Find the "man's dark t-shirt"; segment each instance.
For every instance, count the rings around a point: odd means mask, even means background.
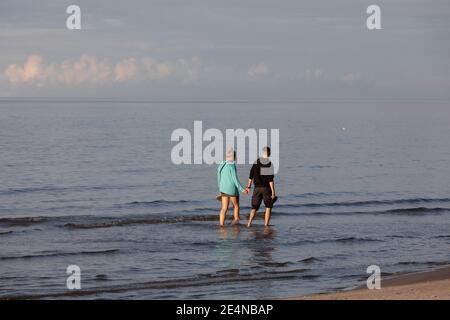
[[[265,187],[270,188],[269,182],[272,182],[274,178],[274,172],[272,164],[268,159],[264,159],[262,162],[261,159],[262,158],[258,159],[256,163],[254,163],[250,171],[249,179],[253,179],[254,185],[256,187]]]

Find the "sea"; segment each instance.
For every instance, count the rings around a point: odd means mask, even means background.
[[[450,102],[437,100],[265,101],[161,101],[102,99],[4,99],[0,99],[0,299],[20,298],[41,299],[270,299],[349,289],[367,283],[369,265],[379,266],[382,279],[401,273],[429,270],[450,263]],[[275,179],[278,200],[274,207],[270,228],[263,227],[264,206],[259,211],[253,227],[246,228],[251,195],[240,195],[241,225],[233,226],[230,207],[225,228],[218,227],[219,203],[215,198],[217,194],[216,164],[175,164],[170,155],[176,143],[170,139],[174,130],[184,128],[193,134],[194,121],[202,121],[203,129],[279,129],[279,169]],[[245,186],[252,163],[237,164],[238,178]],[[73,277],[71,265],[79,269],[80,289],[69,287]]]

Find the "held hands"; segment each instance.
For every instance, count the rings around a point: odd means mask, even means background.
[[[246,194],[249,194],[250,190],[250,189],[248,186],[247,189],[246,187],[244,191],[242,191]]]

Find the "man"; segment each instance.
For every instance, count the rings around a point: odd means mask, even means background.
[[[273,204],[276,200],[276,195],[274,183],[274,173],[272,164],[269,159],[270,155],[270,148],[266,146],[263,148],[261,157],[252,165],[246,190],[249,191],[253,180],[254,186],[254,191],[252,197],[252,208],[247,226],[250,227],[260,206],[262,201],[264,201],[265,209],[265,227],[268,227],[270,222],[271,212]]]

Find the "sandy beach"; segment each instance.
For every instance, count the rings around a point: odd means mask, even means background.
[[[365,287],[361,287],[353,290],[349,290],[330,293],[318,294],[306,296],[291,297],[287,299],[300,300],[450,300],[450,266],[445,267],[425,272],[406,274],[392,277],[382,280],[381,289],[377,290],[370,290]]]

